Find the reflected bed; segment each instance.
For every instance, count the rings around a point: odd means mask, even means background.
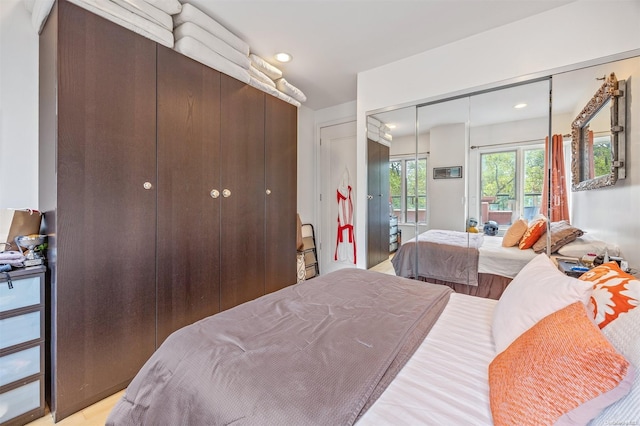
[[[502,247],[502,237],[454,231],[430,230],[419,235],[417,241],[413,238],[400,246],[392,261],[396,275],[449,286],[458,293],[494,299],[498,299],[510,282],[525,265],[537,255],[532,249],[521,250],[517,247]],[[443,276],[442,267],[443,263],[452,266],[448,276]],[[458,241],[469,238],[470,245],[462,250]],[[448,245],[445,235],[450,235],[454,243]],[[435,240],[429,236],[434,234],[439,236]],[[459,266],[461,262],[465,264],[463,269]],[[416,250],[420,251],[420,256],[416,256]],[[456,263],[451,263],[450,259],[456,259]]]

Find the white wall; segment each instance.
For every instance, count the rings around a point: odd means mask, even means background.
[[[635,269],[640,269],[640,242],[637,238],[640,234],[640,223],[638,219],[640,212],[640,56],[606,68],[610,71],[615,71],[617,79],[627,79],[627,105],[629,109],[627,113],[626,134],[627,145],[626,150],[626,163],[627,177],[623,180],[618,180],[615,186],[593,190],[576,192],[572,192],[572,224],[586,230],[595,237],[618,245],[622,251],[623,255]]]
[[[316,111],[310,110],[304,122],[299,121],[298,142],[298,210],[304,222],[313,224],[318,234],[322,233],[321,224],[319,195],[320,191],[320,180],[322,176],[322,170],[319,170],[320,162],[320,129],[323,127],[352,121],[356,120],[356,102],[352,101]],[[307,157],[302,160],[301,156]],[[356,173],[355,169],[352,173]]]
[[[2,177],[0,181],[0,208],[38,208],[38,36],[31,24],[30,15],[20,0],[0,0],[0,173]]]
[[[298,159],[297,164],[297,210],[301,217],[302,223],[313,223],[315,214],[316,160],[314,124],[314,111],[302,105],[298,110],[298,140],[297,155]]]
[[[430,128],[430,161],[428,161],[427,179],[428,209],[428,229],[448,229],[458,231],[464,231],[466,227],[466,179],[459,178],[453,179],[433,179],[433,168],[440,167],[462,166],[465,171],[467,147],[466,142],[466,123],[457,123]]]
[[[454,93],[468,92],[475,88],[500,85],[502,81],[526,80],[528,76],[561,69],[572,65],[634,50],[640,49],[640,2],[636,1],[578,1],[481,34],[374,69],[358,74],[357,117],[359,123],[365,123],[367,113],[386,107],[408,105]],[[603,11],[615,11],[615,31],[609,32],[610,36],[603,36],[602,31],[574,31],[568,29],[579,16],[579,28],[603,28]],[[358,157],[361,161],[358,171],[359,182],[366,177],[365,162],[366,136],[360,125],[358,131]],[[365,242],[365,232],[360,226],[357,233],[358,245]],[[632,194],[629,206],[636,206],[640,194]],[[359,211],[356,223],[365,223],[365,216]]]

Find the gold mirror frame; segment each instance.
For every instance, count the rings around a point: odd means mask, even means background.
[[[624,90],[625,80],[618,81],[614,73],[612,72],[572,123],[572,164],[572,191],[578,191],[594,189],[615,185],[616,181],[625,177],[624,161],[625,145],[624,135],[625,103]],[[588,133],[584,130],[586,126],[609,101],[611,101],[611,152],[612,158],[610,170],[608,174],[589,179],[581,180],[585,170],[593,159],[589,157],[587,148],[588,140]]]

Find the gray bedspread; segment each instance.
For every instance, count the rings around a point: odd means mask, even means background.
[[[443,230],[429,230],[418,235],[417,241],[412,239],[401,245],[392,260],[396,275],[404,277],[432,279],[474,286],[478,286],[478,265],[479,253],[478,249],[483,243],[483,234]]]
[[[344,269],[284,289],[207,318],[173,333],[143,366],[109,416],[107,425],[351,425],[371,405],[415,351],[439,316],[449,299],[449,288],[358,269]]]

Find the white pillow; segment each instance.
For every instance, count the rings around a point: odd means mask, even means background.
[[[513,341],[543,318],[579,300],[587,306],[592,290],[592,284],[566,275],[559,271],[556,265],[543,253],[533,258],[516,276],[507,287],[497,303],[493,316],[492,331],[497,354],[504,351]]]
[[[558,253],[563,256],[569,257],[580,258],[584,255],[590,253],[594,253],[598,255],[603,254],[607,249],[609,256],[619,256],[620,254],[619,247],[616,246],[597,239],[587,234],[583,234],[582,236],[567,244],[558,249]]]
[[[605,409],[599,416],[594,419],[590,425],[612,425],[616,423],[623,423],[623,420],[640,420],[640,309],[633,309],[620,315],[617,319],[606,326],[602,330],[603,333],[612,344],[636,369],[636,375],[629,393],[624,397]]]

